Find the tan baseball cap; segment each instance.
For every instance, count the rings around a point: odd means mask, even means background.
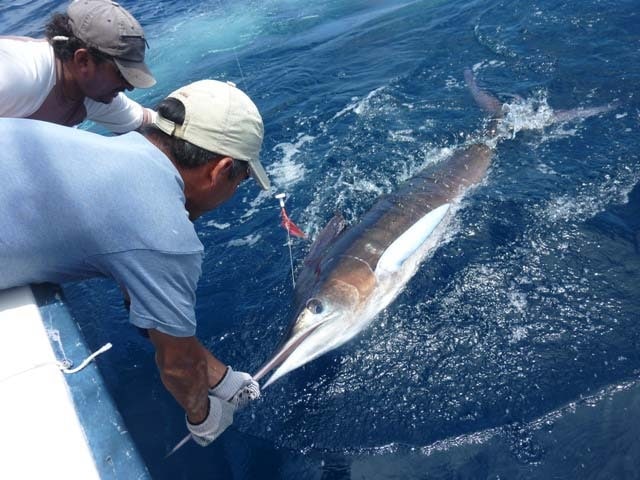
[[[213,80],[202,80],[190,84],[171,93],[168,97],[178,99],[185,107],[185,119],[183,124],[179,125],[157,114],[154,123],[164,133],[187,141],[210,152],[231,157],[235,159],[247,161],[252,175],[262,188],[266,190],[270,189],[270,182],[266,172],[259,160],[259,156],[263,139],[263,121],[257,108],[250,98],[232,83]]]
[[[146,43],[143,30],[137,20],[125,9],[116,2],[108,0],[74,0],[68,7],[67,12],[74,35],[88,45],[112,57],[124,78],[133,86],[137,88],[147,88],[152,86],[157,82],[144,62]]]

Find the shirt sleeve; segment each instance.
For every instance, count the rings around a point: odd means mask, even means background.
[[[28,39],[0,37],[0,117],[24,118],[34,113],[40,107],[47,97],[55,84],[55,71],[52,61],[53,55],[47,43]]]
[[[90,120],[103,126],[113,133],[126,133],[135,130],[141,126],[148,115],[148,110],[121,92],[108,104],[104,104],[87,98],[84,103],[87,113],[87,120]]]
[[[179,337],[186,337],[195,335],[196,328],[195,307],[197,284],[201,273],[202,253],[175,254],[148,250],[134,250],[100,256],[101,269],[115,278],[118,283],[125,288],[131,298],[130,321],[133,325],[145,329],[155,329],[166,334]]]

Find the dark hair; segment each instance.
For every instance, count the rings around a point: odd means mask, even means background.
[[[175,161],[181,166],[185,168],[195,168],[203,165],[211,161],[217,161],[227,156],[222,154],[214,153],[197,146],[187,141],[168,135],[152,124],[147,124],[141,128],[142,134],[151,134],[162,140],[164,144],[170,151]],[[184,123],[185,115],[185,109],[184,104],[175,98],[165,98],[156,108],[158,114],[176,124],[181,125]],[[241,160],[233,159],[233,163],[229,178],[234,179],[241,175],[245,175],[248,167],[248,162]]]
[[[87,44],[83,41],[75,36],[70,25],[70,20],[68,14],[55,13],[45,27],[45,35],[54,50],[54,55],[62,61],[66,61],[70,60],[78,49],[87,49],[90,54],[96,63],[101,63],[112,58],[112,57]]]

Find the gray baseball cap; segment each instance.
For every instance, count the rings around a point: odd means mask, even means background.
[[[112,57],[114,61],[124,78],[133,86],[137,88],[147,88],[152,86],[157,82],[144,62],[146,43],[143,30],[137,20],[125,9],[116,2],[108,0],[74,0],[68,7],[67,12],[74,35],[88,45]]]

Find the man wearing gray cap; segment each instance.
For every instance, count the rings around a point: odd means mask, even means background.
[[[259,160],[264,124],[254,103],[231,83],[203,79],[179,89],[159,104],[156,120],[138,132],[108,137],[85,131],[76,131],[46,122],[24,119],[0,118],[0,163],[3,167],[3,187],[0,191],[0,289],[35,283],[49,282],[61,284],[93,277],[112,277],[131,296],[129,322],[146,331],[156,350],[156,359],[163,383],[186,412],[187,425],[196,442],[204,446],[214,440],[232,423],[234,411],[260,395],[259,385],[246,373],[238,372],[220,362],[196,339],[195,294],[204,252],[192,221],[229,199],[242,181],[251,175],[264,190],[269,188],[269,179]]]
[[[0,117],[13,117],[37,119],[74,127],[87,118],[116,133],[123,133],[136,129],[152,120],[154,113],[128,98],[123,92],[135,88],[147,88],[155,85],[155,80],[144,62],[146,42],[142,28],[132,15],[117,3],[107,0],[75,0],[69,6],[66,14],[55,13],[45,28],[46,40],[23,37],[0,37]]]

